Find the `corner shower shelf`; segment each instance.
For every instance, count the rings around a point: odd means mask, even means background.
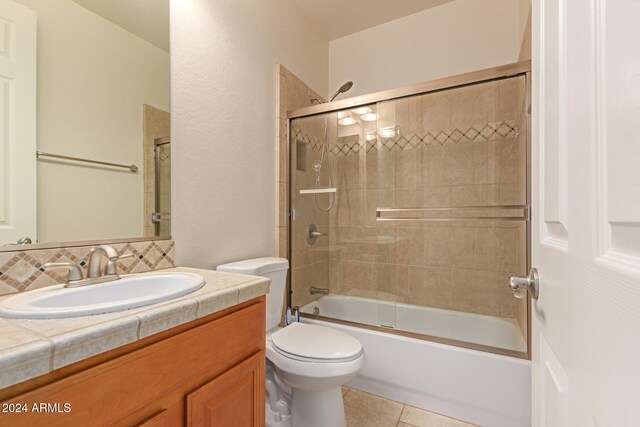
[[[317,188],[301,189],[299,194],[313,194],[330,193],[334,193],[338,190],[334,187],[319,187]]]

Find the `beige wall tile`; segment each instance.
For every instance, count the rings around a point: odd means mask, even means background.
[[[449,238],[448,255],[450,259],[449,264],[450,266],[462,268],[474,268],[474,229],[466,227],[453,227],[450,229]]]
[[[278,236],[277,251],[278,257],[289,258],[288,250],[289,244],[289,234],[288,236],[289,227],[277,227],[277,231],[276,235]]]
[[[428,94],[420,97],[422,101],[422,110],[423,126],[425,131],[432,129],[447,129],[452,126],[451,93],[447,91],[438,93]]]
[[[428,243],[428,258],[427,265],[437,267],[448,267],[473,268],[475,260],[474,247],[474,232],[473,228],[463,227],[429,227],[425,229],[425,239]]]
[[[438,186],[436,187],[423,187],[423,207],[451,207],[451,187],[447,186]]]
[[[498,82],[498,92],[499,96],[498,105],[498,119],[502,121],[511,120],[516,120],[521,112],[523,104],[522,101],[522,96],[524,92],[525,78],[523,77],[517,77],[515,78],[504,79]]]
[[[409,283],[409,266],[401,265],[396,265],[396,301],[403,303],[412,303],[411,301]]]
[[[277,180],[281,182],[289,182],[289,143],[287,138],[281,137],[276,141],[278,141],[277,148]]]
[[[330,213],[335,215],[336,224],[343,225],[360,225],[363,219],[364,201],[364,191],[357,190],[355,191],[342,191],[336,194],[336,204]]]
[[[421,184],[421,174],[417,175],[422,162],[421,150],[408,150],[404,151],[399,151],[395,153],[395,188],[415,188]]]
[[[396,268],[395,264],[381,264],[373,263],[371,271],[372,284],[371,288],[378,299],[390,301],[396,301]]]
[[[524,257],[519,248],[520,240],[520,234],[518,229],[510,228],[476,228],[474,231],[475,268],[491,271],[504,272],[517,272],[519,265],[519,258]]]
[[[486,184],[487,192],[487,205],[500,205],[500,185],[498,184],[488,184],[487,186]]]
[[[407,208],[424,207],[424,192],[423,188],[404,188],[402,189],[395,189],[395,198],[394,207],[401,208]],[[395,226],[401,226],[404,224],[400,223]]]
[[[497,204],[504,205],[526,205],[525,191],[523,186],[519,183],[509,183],[507,184],[499,184],[499,194]]]
[[[358,229],[360,238],[364,240],[360,250],[366,255],[364,259],[372,262],[395,263],[396,255],[396,232],[394,228],[390,227],[361,227]]]
[[[340,261],[336,266],[335,276],[331,284],[331,289],[332,293],[352,295],[356,292],[362,295],[371,292],[371,263],[352,261]]]
[[[413,265],[422,266],[427,264],[425,239],[423,227],[398,227],[396,230],[396,263],[404,265]]]
[[[488,150],[488,157],[487,168],[488,178],[491,183],[498,183],[502,184],[509,183],[518,183],[520,180],[520,174],[519,170],[520,162],[520,152],[518,144],[512,139],[506,140],[496,140],[487,142]]]
[[[337,158],[333,157],[332,158],[335,162],[336,166],[334,172],[338,190],[359,190],[364,189],[360,180],[360,161],[359,156],[346,156]]]
[[[288,184],[283,182],[278,182],[277,186],[278,190],[278,217],[277,215],[278,221],[277,226],[281,226],[283,227],[289,225],[288,204],[289,193],[288,190]]]
[[[493,82],[468,86],[450,91],[451,95],[452,110],[452,127],[463,128],[478,124],[483,124],[496,121],[498,113],[498,83]]]
[[[493,316],[499,316],[499,283],[489,280],[489,273],[482,271],[472,270],[450,269],[453,294],[453,309],[457,311],[490,315]]]
[[[426,149],[428,161],[428,178],[427,185],[433,186],[450,185],[459,185],[472,184],[474,179],[473,158],[473,144],[465,144],[457,145],[451,144],[443,146],[433,146]]]
[[[409,296],[408,300],[410,304],[449,309],[453,306],[453,295],[449,270],[436,268],[410,266],[408,269],[408,274],[407,278],[409,291]]]
[[[473,147],[473,170],[474,178],[473,182],[476,184],[483,184],[492,183],[489,179],[488,168],[488,147],[486,141],[475,141],[472,143]]]
[[[457,207],[474,206],[485,206],[487,202],[487,185],[465,185],[461,186],[451,186],[451,206]]]
[[[372,151],[366,154],[366,189],[393,189],[395,186],[395,152],[389,151],[382,147],[379,151]]]

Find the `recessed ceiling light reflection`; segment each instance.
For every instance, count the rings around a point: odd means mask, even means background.
[[[356,114],[361,115],[365,114],[372,113],[373,110],[369,107],[360,107],[358,108],[352,109],[351,111]]]
[[[360,116],[360,117],[362,120],[370,122],[371,121],[376,121],[378,117],[377,114],[373,113],[367,113]]]
[[[343,111],[339,111],[337,114],[339,120],[340,119],[347,117],[348,115],[347,113]]]
[[[391,138],[395,136],[396,136],[397,130],[396,132],[396,127],[388,127],[390,128],[385,128],[381,129],[378,131],[378,135],[384,138]]]
[[[375,133],[373,132],[367,132],[365,136],[366,140],[367,141],[371,141],[376,139],[377,138]]]
[[[356,120],[353,118],[349,116],[348,116],[339,120],[338,123],[343,126],[352,125],[356,123]]]

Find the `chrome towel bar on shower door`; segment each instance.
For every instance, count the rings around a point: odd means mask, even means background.
[[[500,205],[496,206],[480,206],[433,208],[376,208],[376,221],[471,221],[483,220],[504,221],[529,221],[530,217],[530,207],[527,205]]]

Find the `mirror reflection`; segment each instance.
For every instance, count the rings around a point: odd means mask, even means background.
[[[0,22],[4,26],[3,51],[0,60],[0,77],[6,82],[0,94],[7,101],[15,93],[16,99],[4,113],[2,148],[12,156],[0,162],[0,177],[4,182],[0,205],[0,245],[32,242],[37,243],[160,236],[170,235],[170,158],[169,0],[8,0],[5,7],[19,7],[36,16],[34,28],[14,23]],[[12,108],[22,108],[20,122],[7,121]],[[21,43],[16,45],[10,38],[19,31]],[[1,61],[14,62],[11,68]],[[33,36],[30,44],[27,32]]]

